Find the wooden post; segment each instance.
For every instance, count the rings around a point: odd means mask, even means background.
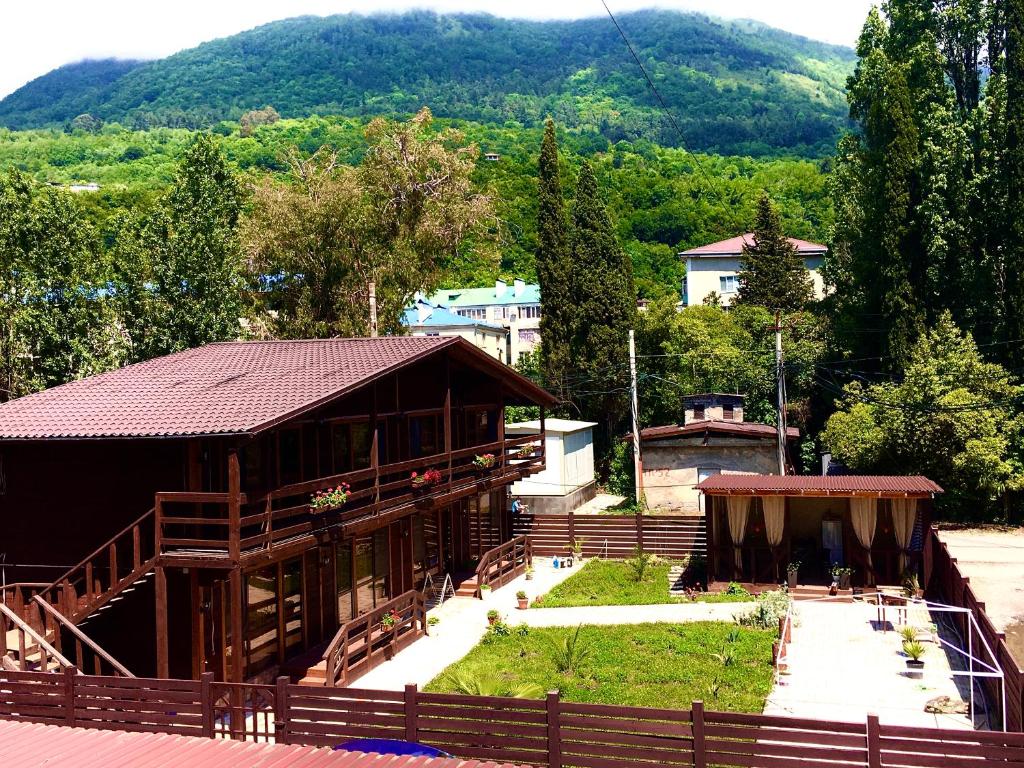
[[[240,469],[237,448],[233,447],[228,451],[228,491],[229,497],[228,506],[229,528],[229,556],[235,565],[240,561]]]
[[[570,509],[568,516],[568,544],[571,548],[575,540],[575,517],[574,510]]]
[[[205,672],[200,675],[201,688],[200,686],[201,724],[202,736],[209,738],[214,738],[214,704],[212,686],[214,679],[214,672]]]
[[[875,714],[868,714],[867,719],[866,744],[867,752],[868,768],[881,768],[882,764],[881,759],[879,717]]]
[[[692,704],[691,716],[692,724],[692,738],[694,762],[694,768],[706,768],[707,764],[706,756],[704,726],[704,706],[702,701],[694,701]]]
[[[288,687],[290,683],[290,678],[286,676],[280,676],[276,678],[275,697],[275,708],[274,739],[277,744],[288,744],[289,707],[288,702]]]
[[[548,768],[562,768],[560,737],[560,695],[558,690],[548,692],[546,699],[546,717],[548,741]]]
[[[231,650],[231,659],[230,682],[243,682],[244,672],[244,662],[243,655],[245,644],[243,638],[243,582],[240,568],[236,566],[229,575],[230,602]]]
[[[73,727],[76,721],[75,712],[75,678],[78,673],[77,667],[64,667],[65,725]],[[41,667],[46,668],[45,657],[45,651],[40,647],[40,657],[45,660]]]
[[[416,684],[406,684],[404,690],[405,737],[405,741],[414,742],[418,741],[417,714],[417,697],[418,689]]]
[[[155,569],[156,637],[156,645],[157,677],[164,679],[169,678],[168,616],[166,571],[163,566],[158,565]]]

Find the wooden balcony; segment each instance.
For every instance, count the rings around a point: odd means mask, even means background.
[[[156,493],[154,512],[157,551],[162,563],[186,566],[232,567],[242,561],[255,562],[282,551],[307,547],[311,538],[318,535],[347,536],[368,530],[421,509],[428,510],[498,486],[505,485],[544,469],[543,437],[527,435],[380,466],[372,456],[369,468],[286,485],[253,500],[240,493]],[[346,483],[351,489],[343,507],[313,515],[308,504],[312,494]],[[413,487],[412,473],[422,476],[427,470],[436,470],[440,481],[427,486]],[[473,463],[476,455],[494,454],[494,466],[483,468]]]

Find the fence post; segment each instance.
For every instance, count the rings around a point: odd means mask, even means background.
[[[548,692],[546,699],[546,717],[548,737],[548,768],[562,768],[560,737],[560,694],[558,690]]]
[[[405,737],[406,741],[413,742],[418,742],[417,713],[417,703],[418,688],[416,684],[406,684],[404,690]]]
[[[65,725],[74,727],[76,721],[75,712],[75,678],[78,672],[76,666],[64,667],[65,718]],[[45,668],[46,660],[45,651],[40,647],[40,656],[43,660],[43,667]]]
[[[575,540],[575,517],[574,510],[570,510],[568,517],[568,544],[571,548]]]
[[[706,768],[706,757],[704,727],[704,706],[701,700],[692,702],[691,718],[692,724],[693,762],[695,768]]]
[[[214,712],[212,684],[214,680],[214,672],[203,672],[200,678],[200,699],[202,723],[201,722],[202,733],[203,737],[214,738]]]
[[[644,542],[643,519],[643,513],[638,501],[638,505],[636,513],[636,524],[637,546],[641,551],[645,551]]]
[[[276,678],[275,697],[275,708],[274,739],[277,744],[289,744],[288,730],[289,726],[289,714],[288,687],[291,679],[287,676],[280,676]]]
[[[868,768],[881,768],[880,734],[879,719],[876,714],[868,714],[867,719],[867,737],[866,742],[867,750]]]

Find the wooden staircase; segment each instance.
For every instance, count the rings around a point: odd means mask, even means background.
[[[455,597],[462,597],[473,598],[477,596],[479,589],[479,583],[476,574],[472,574],[467,576],[456,576],[452,578],[455,585]]]

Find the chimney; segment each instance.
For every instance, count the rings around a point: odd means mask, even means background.
[[[418,301],[416,305],[418,322],[421,323],[425,321],[432,313],[433,309],[432,305],[424,301]]]
[[[514,296],[518,297],[522,295],[525,291],[526,284],[524,280],[520,278],[514,278]]]
[[[508,287],[506,282],[498,278],[495,283],[495,292],[496,298],[500,298],[504,296]]]

